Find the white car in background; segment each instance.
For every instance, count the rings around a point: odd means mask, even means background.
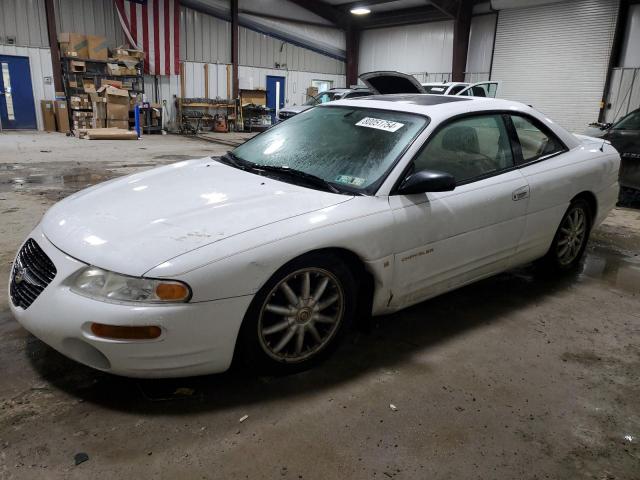
[[[72,195],[51,208],[20,249],[12,269],[9,291],[12,314],[25,328],[58,351],[82,363],[107,372],[134,377],[166,377],[205,374],[227,370],[234,357],[258,370],[289,372],[308,367],[331,353],[355,318],[392,312],[536,259],[559,272],[576,267],[582,257],[591,230],[604,219],[617,200],[620,155],[604,141],[574,136],[535,110],[515,102],[467,97],[399,94],[332,102],[302,113],[257,136],[222,157],[185,161],[116,179]]]
[[[362,74],[359,77],[371,91],[380,94],[414,93],[419,94],[451,95],[480,97],[489,98],[496,98],[500,85],[500,81],[484,81],[475,83],[455,82],[438,82],[420,83],[414,76],[400,72],[394,71],[375,71]]]

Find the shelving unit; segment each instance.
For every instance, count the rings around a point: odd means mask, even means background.
[[[190,131],[193,129],[190,123],[192,120],[199,121],[203,121],[207,123],[214,121],[215,115],[219,110],[223,110],[227,121],[227,125],[236,124],[237,112],[236,102],[231,100],[213,99],[206,101],[209,99],[199,99],[177,98],[177,117],[180,122],[180,128],[181,132]],[[183,112],[191,110],[202,112],[202,116],[190,116]],[[216,111],[212,114],[212,110]]]
[[[102,80],[106,79],[110,80],[126,82],[131,81],[131,89],[126,89],[137,94],[144,94],[144,61],[140,60],[135,66],[136,75],[114,75],[108,71],[108,64],[115,64],[121,67],[127,67],[126,63],[115,59],[109,60],[101,60],[73,57],[61,57],[64,91],[67,102],[68,112],[71,133],[73,136],[73,110],[88,111],[92,110],[91,108],[75,109],[71,109],[71,97],[87,93],[84,88],[84,79],[88,78],[92,79],[96,90],[102,86]],[[71,63],[76,61],[85,62],[86,72],[74,72],[71,68]],[[76,82],[77,86],[71,86],[70,81]]]

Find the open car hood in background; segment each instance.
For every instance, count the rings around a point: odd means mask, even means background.
[[[376,94],[397,94],[401,93],[414,94],[421,94],[426,92],[417,79],[411,75],[394,71],[376,71],[361,74],[359,77],[372,92]]]

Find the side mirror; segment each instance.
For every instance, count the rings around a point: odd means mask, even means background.
[[[444,172],[432,170],[423,170],[412,174],[405,179],[399,187],[398,192],[405,195],[416,194],[430,192],[453,191],[457,185],[453,176]]]
[[[612,123],[605,123],[601,125],[600,129],[603,130],[608,130],[612,127]]]

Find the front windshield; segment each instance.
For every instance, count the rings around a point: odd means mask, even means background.
[[[313,106],[330,102],[339,99],[341,94],[338,92],[323,92],[316,96],[309,99],[304,105]]]
[[[402,152],[428,123],[428,118],[419,115],[400,112],[364,108],[327,106],[311,109],[283,122],[237,147],[232,153],[241,160],[264,166],[284,167],[316,176],[343,190],[365,193],[381,181]]]
[[[633,112],[622,119],[617,123],[613,125],[612,129],[617,130],[640,130],[640,111],[635,111],[637,112]]]

